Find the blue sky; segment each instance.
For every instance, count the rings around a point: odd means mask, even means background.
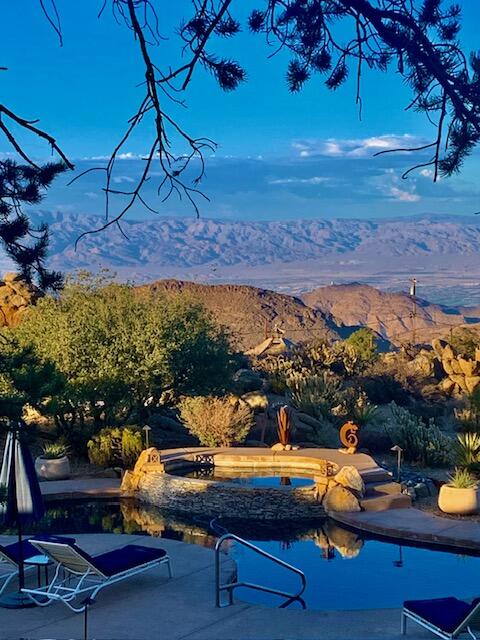
[[[433,184],[427,171],[403,182],[401,173],[413,160],[406,154],[373,158],[373,152],[408,142],[431,139],[432,130],[421,115],[403,111],[410,94],[393,70],[388,74],[366,73],[363,88],[363,116],[359,121],[353,78],[335,94],[327,91],[320,78],[314,78],[300,94],[290,95],[284,82],[286,56],[280,55],[268,61],[269,50],[261,37],[244,33],[229,42],[228,55],[239,60],[247,70],[248,82],[233,93],[223,93],[201,69],[185,96],[188,108],[169,107],[191,134],[213,138],[219,145],[215,156],[207,158],[207,173],[201,187],[212,201],[201,205],[201,214],[209,217],[259,219],[317,217],[371,217],[428,213],[467,214],[480,208],[480,188],[477,181],[480,159],[478,152],[466,164],[460,176]],[[39,117],[42,126],[53,133],[80,170],[102,162],[118,139],[141,96],[142,69],[136,44],[127,30],[117,25],[108,10],[99,21],[96,17],[102,0],[56,0],[63,26],[64,44],[62,48],[35,1],[17,0],[3,7],[0,29],[3,45],[1,64],[9,68],[1,74],[2,101],[27,117]],[[53,187],[44,208],[102,214],[101,177],[90,175],[68,188],[63,180]],[[145,130],[133,139],[119,166],[114,183],[125,188],[139,175],[148,138]],[[480,5],[473,0],[463,0],[464,22],[462,41],[467,50],[479,49],[478,28]],[[161,32],[171,36],[190,4],[187,0],[158,3]],[[148,201],[163,215],[193,215],[187,204],[171,199],[163,204],[156,202],[154,180],[147,188]],[[174,36],[163,42],[153,54],[160,65],[178,60],[179,44]],[[236,1],[242,18],[258,3]],[[38,157],[44,157],[46,150],[32,141],[32,147]],[[1,141],[0,152],[9,152],[7,142]],[[134,217],[151,215],[135,209]]]

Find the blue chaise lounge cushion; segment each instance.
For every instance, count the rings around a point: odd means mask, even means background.
[[[447,633],[453,633],[476,605],[475,601],[471,604],[453,597],[442,598],[429,600],[407,601],[404,602],[404,608],[430,623],[439,629]]]
[[[126,545],[124,547],[93,557],[92,562],[104,575],[110,577],[123,572],[163,558],[167,555],[165,550],[157,548],[146,547],[138,545]]]

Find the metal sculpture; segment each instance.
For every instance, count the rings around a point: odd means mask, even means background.
[[[356,453],[357,448],[359,441],[357,434],[359,427],[351,421],[347,421],[340,429],[339,434],[341,443],[345,449],[342,450],[346,453],[352,454]]]

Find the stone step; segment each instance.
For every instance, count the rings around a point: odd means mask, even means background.
[[[391,509],[408,508],[412,506],[412,502],[410,496],[406,494],[397,493],[395,494],[385,494],[374,497],[367,497],[359,501],[361,506],[366,511],[385,511]]]
[[[401,485],[396,482],[391,481],[387,482],[373,483],[370,482],[365,484],[366,493],[365,491],[366,497],[377,497],[380,495],[384,495],[388,494],[390,495],[397,494],[401,493]]]
[[[374,483],[391,482],[392,480],[392,475],[388,471],[381,467],[377,467],[369,469],[359,471],[363,479],[366,484]]]

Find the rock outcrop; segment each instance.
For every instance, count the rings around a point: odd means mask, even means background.
[[[432,343],[432,351],[422,349],[411,362],[412,370],[436,381],[440,390],[445,393],[452,396],[459,396],[472,393],[480,384],[480,349],[477,349],[473,358],[468,358],[458,354],[446,340],[434,339]]]
[[[5,327],[16,327],[20,322],[23,315],[29,306],[37,300],[40,295],[40,291],[35,286],[27,284],[20,276],[14,273],[7,273],[0,282],[0,326]]]

